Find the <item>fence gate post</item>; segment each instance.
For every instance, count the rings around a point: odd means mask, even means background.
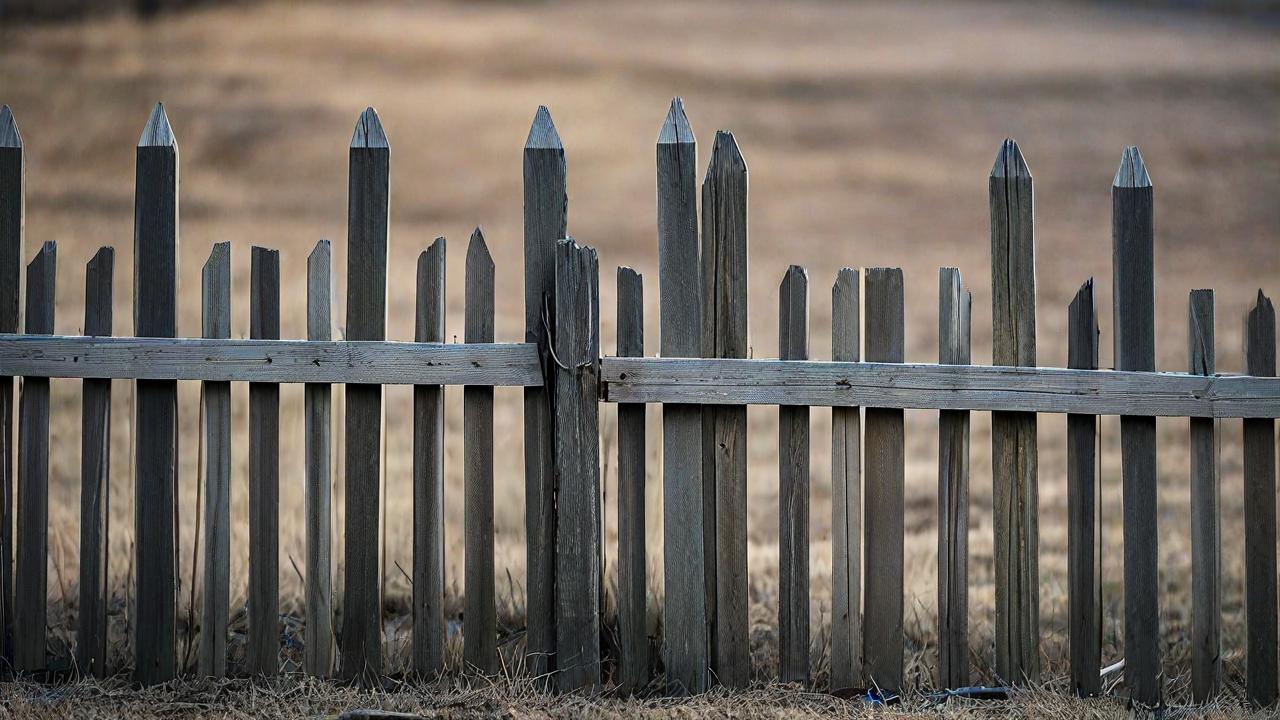
[[[968,557],[970,413],[963,410],[944,410],[939,413],[939,503],[938,562],[939,686],[944,689],[969,685],[968,606]],[[971,294],[964,289],[958,268],[943,267],[939,274],[939,364],[970,364],[970,338]]]
[[[1101,604],[1101,557],[1099,512],[1100,486],[1097,470],[1097,416],[1070,413],[1067,417],[1068,538],[1068,579],[1069,627],[1072,687],[1080,696],[1095,696],[1101,691],[1100,674],[1102,625]],[[1069,307],[1068,365],[1072,368],[1095,370],[1098,365],[1099,333],[1096,317],[1093,279],[1082,285]]]
[[[1277,701],[1277,582],[1276,455],[1275,420],[1271,418],[1247,418],[1243,421],[1245,550],[1246,564],[1247,689],[1250,702],[1259,707],[1273,706]],[[1255,306],[1247,314],[1245,324],[1245,355],[1248,375],[1273,378],[1277,373],[1275,313],[1272,302],[1259,290]]]
[[[1221,682],[1221,562],[1219,452],[1218,420],[1214,418],[1189,418],[1191,463],[1192,607],[1192,690],[1195,702],[1207,702],[1218,693]],[[1215,318],[1213,289],[1191,290],[1189,301],[1189,373],[1208,376],[1215,373]]]
[[[16,333],[18,329],[24,219],[24,159],[22,141],[9,107],[5,105],[0,110],[0,333]],[[14,385],[12,376],[0,377],[0,657],[12,662],[13,644],[13,512],[14,469],[13,407]]]
[[[202,676],[222,677],[226,672],[227,625],[229,616],[230,494],[231,480],[231,382],[203,382],[205,436],[204,541],[203,601],[199,669]],[[229,338],[231,334],[231,244],[225,241],[214,245],[202,272],[203,335],[207,338]],[[313,618],[308,614],[308,632]],[[313,572],[312,566],[308,565],[309,577]]]

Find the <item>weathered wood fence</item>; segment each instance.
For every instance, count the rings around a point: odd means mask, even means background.
[[[619,683],[632,690],[649,684],[644,529],[646,404],[663,404],[665,684],[671,692],[700,692],[716,682],[738,688],[751,682],[746,549],[747,404],[779,405],[779,675],[783,681],[810,682],[809,406],[832,406],[832,687],[895,692],[903,686],[904,409],[938,409],[938,684],[949,689],[970,683],[967,619],[970,412],[992,412],[997,674],[1009,684],[1039,679],[1036,414],[1068,414],[1070,673],[1077,693],[1100,693],[1101,593],[1097,416],[1121,415],[1124,516],[1125,680],[1135,703],[1161,703],[1154,417],[1190,417],[1193,568],[1193,688],[1196,699],[1211,699],[1221,687],[1218,419],[1243,418],[1249,698],[1264,706],[1277,699],[1276,417],[1280,416],[1274,309],[1262,292],[1246,320],[1246,375],[1216,373],[1212,290],[1190,294],[1187,373],[1157,372],[1154,365],[1153,188],[1137,148],[1126,148],[1113,185],[1115,370],[1098,370],[1099,336],[1092,279],[1085,282],[1069,308],[1069,369],[1036,367],[1032,177],[1015,142],[1001,146],[989,180],[995,366],[970,365],[970,297],[954,267],[939,271],[939,364],[905,363],[903,275],[895,268],[843,269],[833,283],[832,361],[814,360],[809,345],[809,277],[800,266],[787,269],[779,290],[779,360],[747,359],[747,168],[731,133],[717,133],[701,196],[700,246],[694,136],[677,98],[661,128],[656,150],[662,357],[645,357],[642,278],[619,267],[617,356],[601,358],[598,258],[568,237],[565,153],[546,108],[539,108],[524,150],[526,323],[523,343],[494,342],[494,265],[479,229],[466,249],[465,342],[443,343],[445,240],[436,240],[418,259],[415,342],[385,339],[390,149],[374,110],[361,114],[350,147],[346,340],[331,340],[331,245],[322,239],[307,261],[308,340],[279,340],[281,262],[275,250],[252,248],[250,340],[231,340],[230,244],[214,244],[203,274],[203,339],[176,338],[179,152],[163,108],[157,105],[136,148],[134,337],[113,337],[113,250],[102,248],[87,265],[85,337],[53,336],[55,245],[46,242],[27,267],[25,327],[17,334],[25,171],[22,144],[8,107],[0,117],[0,464],[4,492],[0,608],[4,656],[19,673],[46,669],[49,378],[84,378],[78,651],[81,672],[105,675],[106,552],[111,377],[137,383],[135,678],[148,684],[176,676],[176,380],[201,380],[205,462],[200,674],[227,673],[231,382],[250,382],[250,547],[246,673],[278,672],[279,383],[305,383],[306,673],[353,678],[383,671],[379,549],[384,384],[413,385],[413,670],[427,677],[442,670],[444,639],[444,385],[464,385],[465,662],[472,672],[497,672],[494,566],[493,387],[525,387],[528,578],[526,669],[562,690],[601,686],[602,571],[599,401],[619,403]],[[345,385],[346,428],[343,623],[335,634],[329,580],[332,385]],[[15,452],[12,377],[23,377]]]

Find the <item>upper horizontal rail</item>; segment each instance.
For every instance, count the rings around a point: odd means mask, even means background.
[[[450,344],[367,341],[329,341],[40,336],[36,335],[0,335],[0,376],[26,376],[68,378],[104,378],[168,380],[239,381],[277,383],[308,383],[541,386],[543,382],[536,345],[521,343]]]
[[[1280,378],[1023,367],[810,361],[605,357],[601,365],[606,401],[630,403],[749,404],[828,406],[859,406],[891,408],[1192,417],[1280,418]]]

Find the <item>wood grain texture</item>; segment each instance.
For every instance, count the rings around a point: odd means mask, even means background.
[[[709,615],[713,669],[718,681],[729,688],[745,688],[750,681],[750,650],[746,515],[747,497],[747,419],[745,406],[703,408],[703,473],[704,523],[710,520],[714,528],[714,556],[708,555],[706,575],[715,580],[714,612]],[[701,261],[702,309],[702,356],[710,358],[745,358],[747,354],[747,168],[732,133],[718,131],[702,189],[703,240]],[[704,547],[713,542],[704,525]],[[714,507],[706,501],[714,496]]]
[[[305,589],[306,617],[303,671],[310,675],[326,677],[332,673],[334,656],[331,524],[332,498],[332,389],[329,384],[309,383],[304,387],[305,465],[304,511],[306,518],[306,574]],[[330,340],[332,336],[332,259],[330,242],[321,239],[307,258],[307,296],[308,340]]]
[[[493,391],[491,387],[469,386],[464,389],[464,484],[465,600],[464,657],[468,666],[481,673],[489,674],[497,671],[494,545]],[[494,338],[494,265],[481,232],[477,229],[471,237],[466,258],[465,311],[465,340],[473,343],[492,342]]]
[[[1219,449],[1218,421],[1208,418],[1189,418],[1192,563],[1192,693],[1195,700],[1202,703],[1210,700],[1220,692],[1222,673],[1221,642],[1221,551]],[[1215,371],[1215,323],[1214,292],[1210,290],[1192,290],[1189,299],[1188,324],[1188,360],[1190,374],[1212,375]]]
[[[902,688],[904,651],[903,625],[904,571],[904,417],[903,410],[867,407],[865,424],[865,531],[866,567],[864,608],[865,618],[863,641],[864,672],[867,685],[885,692],[898,692]],[[891,363],[904,361],[904,300],[902,271],[896,268],[868,268],[865,274],[865,353],[868,360]]]
[[[226,675],[227,659],[227,627],[230,609],[229,605],[231,448],[231,387],[229,382],[205,382],[203,386],[203,402],[205,441],[204,516],[203,537],[204,560],[199,673],[207,677],[222,677]],[[202,329],[205,338],[228,338],[231,332],[231,243],[225,242],[214,245],[202,271]]]
[[[44,672],[46,666],[47,588],[49,486],[49,379],[27,377],[22,384],[19,413],[16,569],[15,606],[15,671],[28,673]],[[28,265],[26,278],[25,331],[29,333],[51,333],[54,323],[56,264],[56,245],[47,241]]]
[[[85,379],[82,384],[79,602],[77,636],[77,663],[79,672],[101,678],[107,676],[108,538],[109,497],[111,381],[107,379]],[[103,246],[87,264],[84,332],[88,335],[108,335],[112,334],[114,249]]]
[[[646,477],[646,406],[642,404],[618,405],[618,534],[617,567],[619,644],[621,657],[620,685],[627,691],[636,692],[647,686],[649,679],[647,620],[646,510],[645,501]],[[641,275],[629,267],[619,267],[617,271],[617,355],[622,356],[644,356],[643,280]]]
[[[1124,520],[1125,680],[1134,703],[1145,706],[1157,706],[1162,700],[1159,603],[1156,450],[1156,425],[1154,417],[1128,416],[1121,417],[1121,441]],[[1119,370],[1155,370],[1153,190],[1138,148],[1126,147],[1112,187],[1113,213],[1114,366]]]
[[[601,525],[597,383],[599,371],[598,266],[596,251],[570,240],[559,243],[556,257],[554,342],[556,363],[554,386],[556,475],[559,485],[557,500],[556,597],[557,687],[562,691],[597,688],[601,682],[600,638],[601,548]]]
[[[341,633],[341,676],[369,681],[382,673],[381,620],[380,510],[382,486],[382,436],[384,420],[381,385],[349,383],[346,387],[345,520],[344,545],[345,564],[343,622]],[[346,337],[350,340],[385,340],[389,201],[389,146],[374,108],[367,108],[357,122],[349,153],[347,306]]]
[[[1068,585],[1069,627],[1072,689],[1080,696],[1091,697],[1101,693],[1101,651],[1102,633],[1101,558],[1102,554],[1100,512],[1101,487],[1098,469],[1098,437],[1096,416],[1087,414],[1070,414],[1067,418],[1068,528]],[[1092,370],[1098,367],[1099,339],[1093,282],[1092,278],[1080,287],[1068,310],[1068,357],[1071,367]]]
[[[1000,413],[992,414],[992,450],[996,594],[996,673],[1007,682],[1034,681],[1039,678],[1038,557],[1038,456],[1034,413]],[[1008,138],[998,153],[989,179],[993,320],[993,363],[1006,366],[1036,366],[1033,180],[1017,144]]]
[[[779,680],[807,685],[810,679],[809,513],[810,499],[810,431],[808,407],[783,406],[779,408],[779,597],[778,604]],[[792,265],[786,272],[779,289],[779,358],[785,360],[805,360],[809,354],[808,309],[808,276],[804,268]]]
[[[0,108],[0,333],[15,333],[19,331],[19,316],[22,267],[25,199],[24,183],[25,167],[22,140],[9,106],[5,105]],[[9,374],[0,375],[0,659],[11,663],[13,659],[14,544],[14,380]]]
[[[134,616],[149,620],[134,624],[135,680],[147,686],[167,681],[176,676],[177,543],[175,521],[177,509],[177,386],[173,380],[140,380],[136,383],[135,404],[135,596]],[[171,338],[176,336],[178,240],[178,149],[162,104],[156,105],[141,136],[136,152],[134,251],[134,336]]]
[[[278,581],[279,549],[279,384],[249,383],[249,529],[248,638],[246,648],[246,669],[252,675],[273,677],[279,670],[279,585]],[[253,339],[279,339],[280,330],[279,251],[253,246],[251,255],[250,334]]]
[[[967,411],[941,411],[939,417],[938,578],[939,685],[945,689],[969,686],[968,597],[969,462],[970,418]],[[941,268],[939,274],[939,363],[968,365],[970,361],[971,294],[963,288],[959,269]]]
[[[414,494],[413,499],[413,668],[422,677],[434,677],[442,671],[446,628],[444,610],[445,527],[444,488],[444,387],[440,385],[414,385],[413,455]],[[445,338],[445,290],[446,240],[441,236],[419,256],[417,268],[417,291],[415,340],[419,342],[443,342]]]
[[[523,151],[525,342],[538,346],[544,376],[551,376],[546,325],[554,327],[554,300],[556,243],[567,236],[567,187],[564,149],[547,107],[538,107]],[[524,425],[526,504],[527,591],[527,666],[531,675],[545,681],[556,668],[555,589],[556,505],[550,388],[528,388],[524,394]]]
[[[1273,707],[1278,700],[1277,621],[1280,611],[1277,605],[1277,525],[1276,442],[1274,419],[1245,419],[1244,424],[1244,508],[1246,581],[1247,671],[1247,696],[1256,707]],[[1246,316],[1244,354],[1249,375],[1272,377],[1277,373],[1275,311],[1272,302],[1259,291],[1255,305]]]
[[[862,544],[861,413],[858,407],[832,409],[832,630],[830,684],[833,690],[862,687],[862,680],[861,550]],[[839,362],[856,361],[860,358],[860,283],[858,270],[842,268],[832,288],[832,359]]]
[[[702,473],[702,410],[695,405],[663,404],[663,568],[666,577],[685,579],[666,585],[663,607],[667,688],[672,693],[700,693],[709,686],[710,632],[707,620],[715,611],[715,576],[707,571],[714,566],[714,493],[705,494]],[[701,353],[701,289],[699,261],[696,170],[696,143],[680,98],[675,98],[661,129],[656,147],[659,266],[661,325],[660,353],[664,357],[695,357]]]

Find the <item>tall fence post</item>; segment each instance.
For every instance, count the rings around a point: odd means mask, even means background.
[[[1221,555],[1219,454],[1218,419],[1212,418],[1189,418],[1192,558],[1192,690],[1195,701],[1201,703],[1211,700],[1219,691],[1221,683]],[[1213,290],[1192,290],[1189,299],[1189,373],[1209,376],[1215,374],[1215,314]]]
[[[599,369],[598,262],[595,250],[568,239],[558,243],[555,268],[555,327],[552,358],[555,364],[554,405],[557,494],[556,598],[557,680],[560,691],[598,687],[601,682],[600,643],[601,518],[599,461],[598,386]]]
[[[249,383],[249,574],[248,599],[249,629],[246,656],[247,669],[252,675],[274,676],[279,670],[279,597],[278,576],[279,496],[279,385],[272,383]],[[255,339],[279,339],[280,327],[279,251],[253,246],[251,255],[250,338]]]
[[[526,639],[527,667],[533,677],[546,679],[556,668],[555,588],[556,504],[550,387],[527,387],[524,392],[524,417],[527,566]],[[552,376],[547,350],[549,346],[547,325],[555,326],[553,299],[555,283],[556,243],[567,235],[567,188],[564,149],[547,107],[538,107],[523,152],[525,306],[525,342],[536,343],[543,358],[543,377]]]
[[[345,539],[345,568],[342,640],[342,675],[347,678],[379,675],[382,667],[379,539],[382,466],[383,397],[381,385],[347,384],[346,388]],[[370,106],[361,115],[355,127],[349,153],[347,310],[346,335],[347,340],[385,340],[389,197],[389,144],[376,112]]]
[[[15,667],[18,671],[32,673],[45,671],[46,664],[49,459],[49,377],[27,377],[22,384],[19,418],[17,548],[16,578],[23,580],[17,587],[15,607],[16,637]],[[54,325],[56,267],[56,245],[47,241],[27,267],[25,330],[26,334],[52,334]]]
[[[861,548],[862,544],[861,413],[858,407],[834,407],[832,411],[832,599],[831,688],[836,690],[860,687],[862,681]],[[858,270],[842,268],[832,288],[832,360],[857,362],[860,355],[860,283]]]
[[[201,644],[199,663],[200,673],[207,677],[221,677],[226,674],[229,603],[231,445],[231,382],[203,382],[203,393],[205,441],[204,526],[204,571]],[[223,242],[214,245],[202,272],[203,334],[204,338],[229,338],[231,333],[231,243]],[[312,619],[308,614],[308,628]]]
[[[493,387],[468,385],[464,390],[464,466],[465,604],[464,655],[467,665],[486,675],[496,670],[496,623],[494,551]],[[494,265],[480,229],[476,228],[471,237],[466,259],[465,300],[465,342],[470,343],[490,343],[494,341],[495,284]]]
[[[134,623],[135,680],[145,685],[161,683],[176,677],[176,599],[177,417],[177,383],[171,380],[140,380],[136,383],[135,470],[136,617],[147,621]],[[136,162],[134,257],[134,336],[175,338],[178,292],[177,269],[178,245],[178,148],[162,104],[157,104],[138,142]]]
[[[1038,522],[1038,481],[1037,416],[1033,413],[992,413],[992,451],[996,612],[995,672],[1006,682],[1036,681],[1039,677]],[[993,364],[1005,366],[1036,366],[1033,180],[1016,142],[1008,138],[1000,149],[989,178],[993,320]]]
[[[646,443],[645,434],[647,409],[645,404],[619,404],[617,425],[618,439],[618,616],[621,656],[620,686],[631,693],[646,687],[648,681],[648,642],[646,619],[647,582],[645,536]],[[629,267],[618,267],[617,275],[617,356],[644,357],[643,317],[644,313],[642,276]]]
[[[82,384],[82,423],[79,603],[77,635],[77,660],[80,672],[102,678],[106,676],[107,643],[108,522],[109,511],[111,379],[85,379]],[[87,264],[84,334],[94,336],[112,335],[114,248],[103,246]]]
[[[779,679],[783,682],[808,683],[810,658],[809,525],[810,467],[810,412],[808,406],[779,406],[779,553],[780,557],[778,607],[779,647]],[[793,265],[786,272],[779,290],[779,358],[785,360],[807,360],[809,353],[808,310],[808,276],[804,268]]]
[[[1100,482],[1097,470],[1098,455],[1097,416],[1070,413],[1067,417],[1068,536],[1068,583],[1069,629],[1072,687],[1079,696],[1096,696],[1101,690],[1100,672],[1102,633],[1100,515]],[[1099,334],[1096,316],[1093,279],[1089,279],[1079,290],[1068,309],[1068,365],[1072,368],[1095,370],[1098,366]]]
[[[1258,707],[1269,707],[1277,704],[1277,660],[1277,522],[1276,447],[1275,420],[1270,418],[1247,418],[1243,421],[1245,553],[1246,562],[1247,692],[1251,702]],[[1259,291],[1255,306],[1247,313],[1245,327],[1245,355],[1248,375],[1273,378],[1277,374],[1275,312],[1271,300]]]
[[[939,412],[938,589],[939,643],[939,687],[957,688],[969,685],[968,606],[968,546],[970,415],[968,411],[943,410]],[[971,294],[963,288],[959,270],[955,268],[939,268],[939,364],[970,365],[970,340]]]
[[[307,674],[324,677],[332,672],[334,642],[332,621],[331,552],[331,469],[332,455],[331,430],[332,388],[329,384],[311,383],[304,387],[305,443],[305,480],[304,501],[306,521],[306,627],[304,669]],[[307,323],[309,340],[330,340],[332,336],[331,296],[332,290],[332,266],[331,243],[322,238],[309,254],[307,266]]]
[[[1134,703],[1147,706],[1159,705],[1162,695],[1160,664],[1156,448],[1156,425],[1154,417],[1121,416],[1122,474],[1124,519],[1125,679]],[[1113,236],[1114,362],[1117,370],[1155,371],[1153,200],[1152,185],[1138,148],[1127,146],[1113,183]]]
[[[444,572],[445,562],[444,529],[444,386],[414,386],[413,455],[414,496],[413,505],[413,669],[420,677],[432,677],[442,672],[446,625],[444,617]],[[415,338],[417,342],[445,342],[445,274],[446,240],[440,236],[418,257]]]
[[[663,426],[663,565],[666,578],[685,578],[684,582],[666,584],[663,612],[666,675],[670,692],[700,693],[707,688],[715,605],[715,557],[714,492],[704,492],[702,460],[702,409],[696,405],[664,404],[662,408]],[[680,99],[675,97],[660,131],[656,147],[657,205],[661,331],[660,352],[663,357],[697,357],[701,352],[701,296],[699,268],[696,168],[696,142]]]
[[[18,333],[23,245],[25,195],[24,190],[24,152],[21,137],[9,106],[5,104],[0,110],[0,333]],[[13,572],[14,550],[13,544],[14,512],[14,378],[0,375],[0,659],[12,662],[14,649],[14,583]]]

